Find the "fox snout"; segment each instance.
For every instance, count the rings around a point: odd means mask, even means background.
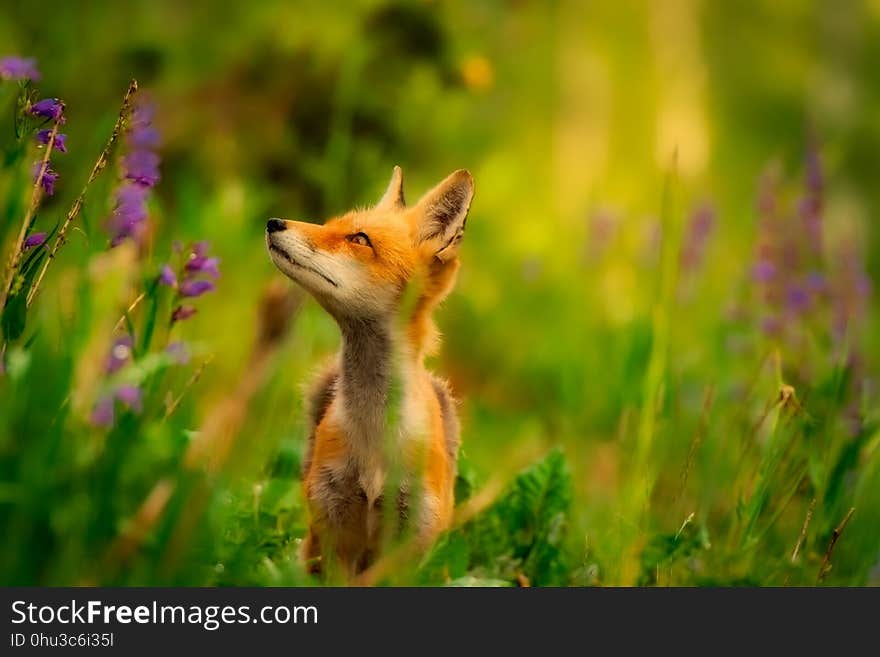
[[[270,234],[273,233],[283,231],[286,229],[286,225],[284,221],[280,219],[276,218],[272,218],[268,220],[266,228],[266,232]]]

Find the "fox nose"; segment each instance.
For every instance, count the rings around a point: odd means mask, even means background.
[[[271,233],[282,231],[286,230],[286,224],[283,220],[276,218],[272,218],[267,221],[266,232]]]

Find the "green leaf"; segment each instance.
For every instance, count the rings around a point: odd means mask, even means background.
[[[424,583],[442,583],[462,576],[461,569],[474,576],[513,581],[519,573],[526,575],[534,585],[557,585],[566,583],[568,569],[563,546],[572,494],[571,478],[562,452],[555,450],[518,475],[494,504],[467,523],[440,539],[423,561],[419,570],[419,579]]]
[[[478,478],[476,470],[473,465],[467,458],[463,452],[459,452],[457,473],[455,481],[455,488],[454,495],[456,504],[460,504],[470,498],[477,486]]]
[[[136,344],[135,337],[135,328],[129,312],[126,309],[123,314],[124,321],[127,334],[132,337],[133,344]],[[135,351],[134,355],[137,356],[139,353]]]
[[[432,584],[445,583],[450,580],[464,576],[467,571],[470,560],[470,551],[467,541],[461,532],[451,532],[442,536],[423,560],[419,568],[418,581],[423,584]]]
[[[688,557],[700,551],[709,549],[710,544],[707,530],[702,526],[688,521],[676,534],[655,534],[648,542],[641,554],[641,572],[638,583],[641,586],[657,584],[657,569],[671,567],[675,562]]]
[[[4,336],[7,341],[13,341],[20,337],[24,330],[26,324],[27,308],[26,300],[28,295],[23,289],[23,285],[15,284],[19,288],[18,292],[9,296],[2,316],[2,327]]]
[[[141,353],[146,353],[151,343],[155,327],[159,304],[159,285],[157,276],[149,285],[146,291],[147,298],[149,304],[145,320],[143,336],[141,346]]]
[[[455,587],[481,587],[485,588],[492,587],[511,587],[512,583],[510,581],[488,578],[481,578],[469,575],[465,575],[450,582],[448,586]]]

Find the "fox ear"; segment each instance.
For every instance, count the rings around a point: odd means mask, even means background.
[[[386,209],[400,209],[405,207],[405,203],[403,187],[403,175],[400,166],[394,166],[391,179],[387,188],[383,196],[378,203],[376,207]]]
[[[442,262],[446,262],[456,257],[459,245],[463,236],[469,209],[474,195],[474,181],[469,171],[462,169],[454,172],[422,197],[418,203],[420,213],[419,242],[429,244],[434,256]]]

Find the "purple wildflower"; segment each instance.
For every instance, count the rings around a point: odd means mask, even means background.
[[[33,115],[56,120],[56,134],[52,143],[54,148],[61,152],[67,152],[66,145],[66,135],[57,132],[57,125],[64,122],[63,114],[64,108],[64,103],[57,99],[50,98],[39,101],[29,107],[29,112]],[[54,195],[56,182],[58,178],[58,173],[51,169],[47,160],[46,168],[41,178],[42,162],[35,163],[33,175],[35,182],[39,182],[47,196]],[[47,146],[52,138],[52,130],[44,129],[37,132],[36,141],[40,144]]]
[[[826,278],[822,273],[815,271],[811,271],[807,276],[806,280],[807,288],[814,294],[820,294],[825,292],[827,288],[827,282]]]
[[[174,272],[168,264],[164,264],[160,272],[159,278],[159,282],[164,285],[171,287],[175,287],[177,284],[177,278]]]
[[[161,135],[156,129],[149,125],[145,125],[129,132],[128,142],[131,147],[137,149],[149,149],[158,147],[161,139]]]
[[[106,225],[111,235],[111,246],[116,246],[129,238],[139,238],[148,215],[147,202],[151,188],[155,186],[160,177],[159,168],[160,158],[153,150],[159,143],[159,133],[152,127],[153,107],[142,102],[136,105],[130,118],[126,135],[127,154],[121,159],[121,182],[116,192],[116,206]]]
[[[807,239],[807,245],[814,257],[820,257],[822,253],[822,214],[824,202],[824,179],[819,151],[815,141],[811,139],[806,151],[805,162],[805,191],[799,205],[799,211]]]
[[[36,66],[36,60],[32,58],[24,58],[16,56],[7,56],[0,59],[0,79],[11,80],[22,80],[27,79],[34,80],[38,80],[42,77]]]
[[[144,103],[139,103],[134,108],[131,117],[131,121],[132,131],[142,130],[151,127],[155,114],[155,108],[152,104]]]
[[[132,351],[133,341],[131,335],[124,335],[119,337],[115,340],[105,363],[105,372],[111,374],[119,370],[128,363],[132,355]]]
[[[188,345],[184,342],[180,341],[176,341],[169,344],[166,348],[166,352],[177,365],[185,365],[189,363],[191,359],[191,354]]]
[[[127,407],[131,410],[140,413],[143,408],[142,389],[134,385],[120,385],[115,392],[115,397]]]
[[[125,173],[125,177],[147,187],[153,187],[159,181],[159,156],[154,152],[143,150],[138,150],[130,153],[124,157],[122,163]]]
[[[99,398],[92,411],[90,419],[92,424],[98,427],[109,428],[114,423],[114,399],[112,395],[106,395]]]
[[[210,244],[207,240],[201,240],[193,243],[191,251],[190,258],[199,258],[206,257],[209,250]]]
[[[185,265],[185,270],[193,274],[201,273],[209,276],[215,279],[219,278],[219,259],[215,257],[196,256],[195,253]]]
[[[131,150],[123,163],[125,176],[149,187],[155,186],[159,179],[159,156],[153,151],[159,144],[160,136],[152,124],[155,111],[154,107],[149,104],[141,103],[136,105],[132,113],[129,130],[127,134],[127,143]]]
[[[191,317],[197,313],[197,309],[195,307],[188,305],[180,305],[172,313],[172,322],[182,321]]]
[[[144,186],[132,183],[125,183],[117,191],[116,197],[117,203],[117,209],[120,213],[135,222],[142,221],[146,215],[145,203],[149,192]]]
[[[754,280],[765,283],[770,281],[776,276],[776,267],[773,262],[766,260],[760,260],[755,263],[752,269],[752,276]]]
[[[23,244],[23,249],[25,250],[36,247],[40,246],[45,243],[48,235],[44,232],[38,232],[30,235],[26,238]]]
[[[146,199],[149,193],[149,189],[136,183],[126,182],[116,190],[116,206],[107,223],[113,235],[111,243],[114,247],[129,237],[135,237],[139,235],[143,224],[147,217]]]
[[[48,98],[38,101],[30,106],[29,111],[32,115],[55,120],[61,119],[64,109],[64,103],[56,98]]]
[[[39,183],[47,195],[50,196],[54,195],[55,191],[55,184],[58,178],[58,174],[47,164],[45,169],[42,173],[42,178],[40,175],[42,168],[42,162],[36,162],[33,173],[35,183],[39,178]]]
[[[714,227],[715,217],[714,209],[709,204],[702,204],[691,215],[686,234],[685,242],[683,246],[681,258],[683,267],[690,270],[696,269],[702,261],[705,248]]]
[[[67,152],[66,145],[66,135],[62,133],[56,133],[56,134],[53,144],[53,148],[57,149],[60,152],[65,153]],[[37,132],[36,137],[37,142],[43,145],[48,145],[52,131],[48,129],[44,129]]]
[[[809,310],[811,303],[810,295],[808,289],[801,285],[795,284],[789,286],[786,297],[787,308],[795,314],[801,314]]]
[[[863,258],[861,244],[852,236],[831,251],[824,243],[825,179],[816,142],[810,141],[806,152],[804,182],[798,202],[790,205],[781,202],[785,197],[777,193],[777,179],[769,176],[763,180],[758,206],[759,218],[758,237],[752,274],[761,304],[759,318],[762,331],[786,349],[782,355],[791,359],[784,366],[794,368],[803,381],[811,381],[817,364],[805,357],[811,351],[806,348],[819,328],[824,328],[830,335],[833,361],[847,358],[848,378],[841,419],[850,436],[863,432],[864,420],[861,404],[865,375],[859,357],[860,324],[866,317],[870,285]]]
[[[184,280],[179,287],[179,295],[182,297],[197,297],[207,292],[213,291],[215,289],[215,285],[211,281],[203,280]]]
[[[143,411],[143,390],[136,385],[124,384],[118,386],[110,393],[102,395],[98,400],[92,411],[90,420],[93,425],[104,428],[109,428],[114,424],[115,416],[115,404],[117,400],[124,406],[137,414]]]
[[[164,265],[160,274],[160,282],[167,285],[177,288],[176,300],[195,298],[212,291],[216,288],[214,280],[218,279],[220,275],[218,258],[209,255],[209,243],[205,241],[199,241],[192,244],[184,256],[182,265],[176,273],[169,265]],[[183,304],[176,307],[172,314],[171,321],[175,322],[187,319],[196,313],[196,308],[190,305]],[[173,252],[178,253],[183,251],[182,245],[173,244]]]

